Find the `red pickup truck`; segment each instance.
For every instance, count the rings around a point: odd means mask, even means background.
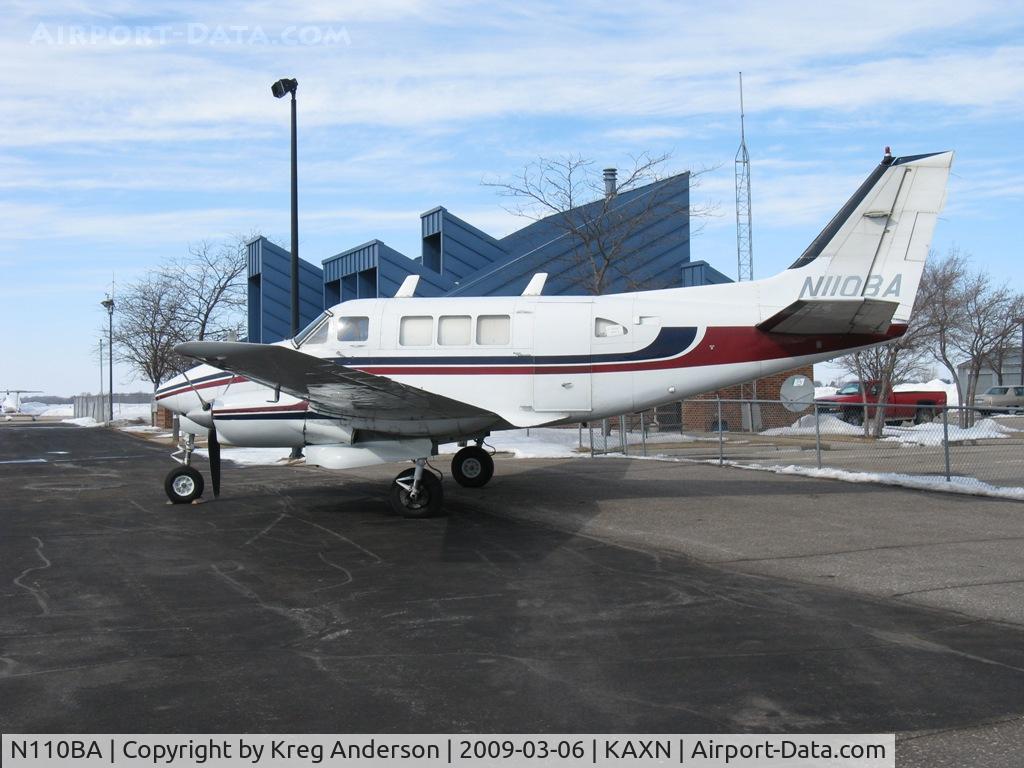
[[[890,392],[886,400],[884,416],[886,422],[899,422],[912,419],[915,424],[931,421],[937,413],[937,408],[946,405],[947,399],[944,391],[915,390]],[[864,401],[868,404],[868,417],[874,419],[880,386],[877,381],[866,381],[866,398],[862,393],[860,382],[849,383],[840,387],[834,395],[816,398],[815,402],[820,406],[836,410],[841,419],[851,424],[858,425],[864,421]]]

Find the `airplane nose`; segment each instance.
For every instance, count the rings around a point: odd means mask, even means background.
[[[179,376],[172,379],[159,389],[156,396],[158,405],[179,415],[183,415],[193,408],[200,407],[199,398],[188,383],[184,376]]]

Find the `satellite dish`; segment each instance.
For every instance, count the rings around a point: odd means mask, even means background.
[[[814,383],[809,377],[801,375],[794,375],[787,378],[780,388],[780,399],[784,407],[791,412],[802,412],[813,404],[815,393]]]

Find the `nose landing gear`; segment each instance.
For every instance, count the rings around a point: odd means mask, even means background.
[[[191,466],[181,465],[171,470],[165,478],[164,489],[172,503],[179,504],[190,503],[201,496],[204,490],[204,479],[200,472]]]
[[[177,504],[183,504],[190,503],[201,496],[204,490],[204,479],[200,472],[191,466],[191,458],[195,448],[195,435],[189,432],[180,452],[182,454],[181,463],[170,471],[165,478],[164,485],[165,492],[172,503]],[[173,457],[177,458],[177,452]]]

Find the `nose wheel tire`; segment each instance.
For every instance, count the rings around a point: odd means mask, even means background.
[[[464,487],[482,487],[492,478],[494,471],[494,461],[488,452],[477,446],[468,446],[458,451],[453,458],[451,466],[452,474],[457,483]]]
[[[392,509],[398,514],[408,518],[426,518],[438,515],[442,511],[443,501],[443,491],[440,479],[431,471],[423,471],[419,485],[418,492],[413,496],[411,489],[415,470],[411,468],[399,474],[395,479],[390,489],[389,500]]]
[[[190,466],[183,465],[173,468],[165,478],[164,486],[166,494],[172,503],[179,504],[189,503],[201,496],[204,489],[204,480],[200,472]]]

